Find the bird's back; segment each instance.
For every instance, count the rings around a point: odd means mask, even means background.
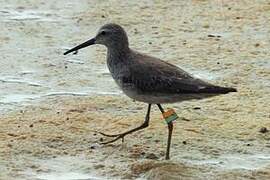
[[[132,81],[137,88],[147,93],[157,92],[162,93],[214,93],[221,94],[229,92],[236,91],[234,88],[228,88],[216,86],[202,80],[194,77],[185,71],[178,67],[174,65],[168,63],[159,59],[136,52],[133,51],[133,57],[129,67],[130,73],[129,80]]]

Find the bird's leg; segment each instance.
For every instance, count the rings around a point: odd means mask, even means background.
[[[120,134],[110,135],[100,132],[97,133],[101,133],[99,134],[110,137],[116,137],[116,138],[110,141],[104,142],[100,144],[108,144],[116,141],[120,139],[121,138],[123,142],[124,140],[124,138],[125,136],[134,132],[145,128],[148,127],[149,123],[150,117],[151,104],[149,104],[148,107],[147,113],[145,117],[145,121],[139,126],[135,128]]]
[[[170,152],[171,140],[173,128],[173,123],[172,121],[168,123],[168,133],[167,146],[166,155],[165,159],[168,160],[170,159]],[[162,114],[163,112],[164,114],[164,110],[160,104],[157,104],[157,105],[159,108]]]
[[[173,122],[170,122],[168,125],[168,133],[167,148],[166,155],[165,159],[168,160],[170,159],[170,152],[171,140],[173,128]]]

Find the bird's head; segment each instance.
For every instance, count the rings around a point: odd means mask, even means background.
[[[104,45],[108,48],[120,48],[118,49],[128,48],[128,39],[127,35],[125,31],[121,26],[116,24],[110,23],[111,24],[106,24],[101,27],[98,31],[97,35],[93,38],[71,49],[65,52],[64,55],[68,54],[91,45],[98,44]]]

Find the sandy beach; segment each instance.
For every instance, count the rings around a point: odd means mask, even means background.
[[[225,179],[229,180],[242,179],[270,179],[270,86],[270,3],[266,0],[248,0],[237,2],[224,0],[160,1],[132,1],[128,2],[116,0],[104,1],[80,1],[68,2],[61,0],[37,1],[31,0],[23,2],[16,0],[0,2],[0,22],[2,29],[0,33],[0,51],[1,55],[0,70],[0,179],[7,180],[11,179],[26,180],[125,179],[148,179],[152,180],[183,179],[187,180],[208,179]],[[157,107],[152,108],[150,126],[146,129],[127,136],[124,143],[120,141],[109,145],[100,145],[98,142],[108,140],[95,132],[119,133],[137,126],[143,122],[147,108],[147,104],[135,102],[124,95],[118,88],[111,77],[106,65],[106,48],[102,46],[93,46],[80,51],[77,55],[62,56],[66,50],[94,36],[99,27],[108,22],[114,22],[122,25],[128,33],[131,48],[162,59],[174,64],[200,78],[217,85],[237,87],[238,92],[201,100],[164,105],[165,108],[174,108],[180,118],[175,123],[171,151],[171,160],[165,162],[164,157],[166,147],[167,127]]]

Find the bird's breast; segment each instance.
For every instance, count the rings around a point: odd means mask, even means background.
[[[122,63],[117,63],[110,61],[108,61],[107,64],[109,70],[111,74],[111,75],[119,87],[123,89],[124,84],[128,83],[129,79],[129,74],[128,67],[126,67],[126,65]]]

